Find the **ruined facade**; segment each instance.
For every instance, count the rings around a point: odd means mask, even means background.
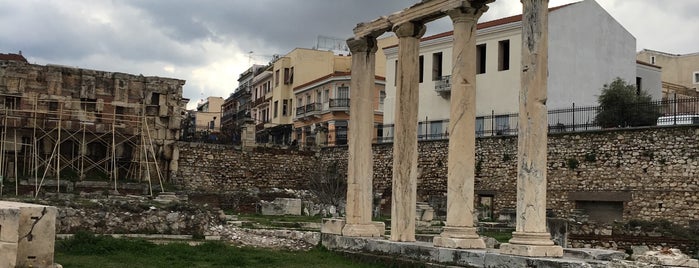
[[[182,99],[182,88],[184,80],[117,73],[53,65],[38,65],[20,61],[0,60],[0,130],[1,136],[0,161],[2,165],[0,172],[5,178],[5,185],[9,181],[28,179],[33,183],[42,179],[108,179],[117,182],[113,178],[135,180],[166,179],[170,169],[177,166],[170,166],[174,151],[174,142],[180,138],[182,116],[187,99]]]

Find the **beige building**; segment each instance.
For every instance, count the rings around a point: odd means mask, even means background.
[[[292,138],[303,147],[343,145],[347,144],[351,95],[350,83],[352,74],[348,72],[335,72],[294,88],[295,101],[293,124],[295,132]],[[374,102],[373,108],[375,125],[381,124],[383,120],[383,102],[385,98],[385,78],[376,75],[375,79]],[[375,139],[378,133],[374,132]]]
[[[197,110],[195,116],[195,128],[196,132],[217,133],[221,131],[222,106],[225,100],[221,97],[207,97],[205,100],[197,105]]]
[[[265,98],[269,94],[268,108],[266,110],[267,121],[262,130],[258,131],[257,138],[275,144],[291,144],[292,140],[293,116],[294,98],[293,88],[307,83],[320,77],[339,71],[349,72],[350,66],[350,56],[335,55],[332,51],[325,51],[301,48],[297,48],[286,55],[275,60],[271,69],[272,76],[271,83],[271,92],[265,93]]]
[[[637,53],[637,60],[645,62],[662,67],[662,87],[663,99],[686,98],[699,97],[699,53],[683,54],[673,54],[646,49]]]

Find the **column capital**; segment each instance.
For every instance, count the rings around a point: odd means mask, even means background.
[[[446,12],[447,15],[451,18],[454,23],[459,22],[471,22],[475,23],[480,17],[484,13],[490,8],[486,4],[494,1],[491,0],[489,1],[481,1],[481,3],[471,4],[470,6],[466,6],[453,9]]]
[[[378,48],[376,37],[372,36],[366,36],[361,38],[349,38],[346,42],[350,50],[350,52],[355,53],[366,52],[375,53]]]
[[[421,38],[425,34],[426,28],[423,23],[412,22],[409,22],[394,26],[392,30],[398,38],[408,37]]]

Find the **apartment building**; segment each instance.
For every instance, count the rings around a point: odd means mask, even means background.
[[[273,65],[271,64],[262,69],[252,80],[251,105],[251,115],[252,121],[255,125],[255,134],[256,142],[261,144],[269,142],[269,136],[264,130],[272,127],[270,120],[270,104],[272,97]]]
[[[239,143],[242,129],[247,122],[251,120],[252,102],[253,81],[255,76],[264,71],[265,66],[261,65],[254,65],[249,68],[239,75],[238,82],[238,87],[224,101],[222,105],[221,134],[224,138],[233,143]]]
[[[295,133],[293,138],[303,147],[343,145],[347,144],[349,120],[351,72],[335,72],[294,88],[294,93],[296,100],[293,123]],[[382,106],[385,98],[385,78],[376,75],[375,79],[374,112],[374,124],[380,124],[383,120]]]
[[[637,54],[637,60],[646,62],[650,64],[662,67],[662,91],[663,99],[684,98],[690,98],[699,97],[699,53],[681,54],[674,54],[647,49],[644,49]]]
[[[548,93],[547,106],[552,109],[576,106],[596,105],[602,86],[619,77],[630,83],[636,81],[638,66],[636,62],[636,39],[594,0],[586,0],[553,8],[549,12]],[[477,30],[476,92],[477,131],[506,134],[499,131],[516,128],[516,116],[495,116],[489,124],[484,121],[485,116],[518,113],[521,65],[522,25],[521,15],[478,23]],[[446,136],[450,109],[450,78],[452,62],[453,32],[448,32],[422,38],[420,45],[419,67],[420,99],[418,120],[420,135],[437,138]],[[384,109],[384,136],[391,136],[394,120],[396,68],[398,52],[396,46],[383,49],[387,57],[386,72],[386,97]],[[656,99],[660,99],[660,88],[648,90]],[[659,69],[649,75],[659,77]],[[591,117],[577,120],[595,120]],[[650,81],[652,77],[642,79]]]
[[[221,133],[222,106],[225,100],[221,97],[216,97],[210,96],[203,100],[199,103],[197,105],[195,116],[195,131],[198,133],[208,134],[215,133]]]

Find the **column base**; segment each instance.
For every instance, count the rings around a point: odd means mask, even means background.
[[[454,248],[463,249],[482,249],[486,248],[484,241],[477,235],[475,227],[453,227],[445,226],[443,231],[440,235],[433,238],[433,245],[436,247]]]
[[[500,249],[500,253],[503,254],[533,257],[563,257],[563,248],[554,244],[550,237],[549,233],[535,233],[513,232],[513,238],[509,240],[509,243],[501,244]]]
[[[381,233],[382,221],[380,226],[376,223],[372,222],[367,224],[346,224],[342,229],[342,235],[352,237],[379,237],[384,234]]]

